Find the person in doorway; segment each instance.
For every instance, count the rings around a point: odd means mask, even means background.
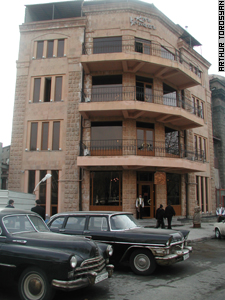
[[[220,202],[219,206],[216,211],[216,215],[218,216],[217,221],[218,222],[223,222],[221,221],[225,220],[225,211],[224,206],[223,208]]]
[[[157,221],[156,228],[159,228],[161,225],[161,228],[165,228],[164,220],[164,216],[165,210],[164,212],[163,206],[161,203],[160,206],[156,211],[156,217]]]
[[[14,205],[14,200],[11,199],[8,201],[8,206],[7,204],[6,208],[15,208]]]
[[[140,193],[139,198],[136,199],[136,216],[138,220],[139,218],[142,219],[142,214],[144,206],[144,199],[143,199],[141,194]]]
[[[36,202],[36,206],[31,208],[31,211],[36,213],[40,215],[43,219],[44,221],[45,219],[45,211],[44,207],[41,206],[41,202],[38,198],[35,202]]]
[[[168,225],[168,229],[172,229],[171,225],[172,221],[172,217],[175,216],[175,211],[173,207],[171,206],[171,202],[168,202],[168,204],[165,210],[165,214],[164,217],[167,218]]]

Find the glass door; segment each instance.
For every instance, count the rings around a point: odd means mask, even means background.
[[[154,155],[154,130],[150,129],[144,129],[139,128],[141,129],[137,129],[137,154],[140,155],[144,155],[148,156],[150,155]]]
[[[139,184],[139,194],[141,194],[144,200],[143,217],[146,218],[154,218],[155,204],[153,190],[153,183],[148,183],[150,184]]]

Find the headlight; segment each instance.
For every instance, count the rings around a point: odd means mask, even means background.
[[[72,256],[70,260],[70,264],[72,268],[75,268],[77,265],[77,260],[75,256]]]
[[[108,257],[111,257],[113,254],[113,249],[111,245],[108,245],[106,251]]]

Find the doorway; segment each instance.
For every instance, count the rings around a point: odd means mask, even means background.
[[[143,217],[146,218],[154,218],[155,216],[155,203],[153,186],[153,182],[146,183],[146,182],[144,183],[139,183],[138,186],[138,195],[140,195],[141,194],[144,200]]]

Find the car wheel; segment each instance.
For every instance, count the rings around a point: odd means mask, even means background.
[[[19,281],[18,288],[21,299],[26,300],[48,300],[52,299],[53,295],[53,290],[50,285],[44,272],[37,268],[27,268],[21,275]]]
[[[130,257],[130,266],[132,270],[135,274],[142,275],[149,275],[153,273],[156,267],[156,263],[154,257],[150,251],[145,249],[138,249],[133,252]]]
[[[221,239],[221,235],[219,230],[217,227],[215,230],[215,236],[217,239]]]

